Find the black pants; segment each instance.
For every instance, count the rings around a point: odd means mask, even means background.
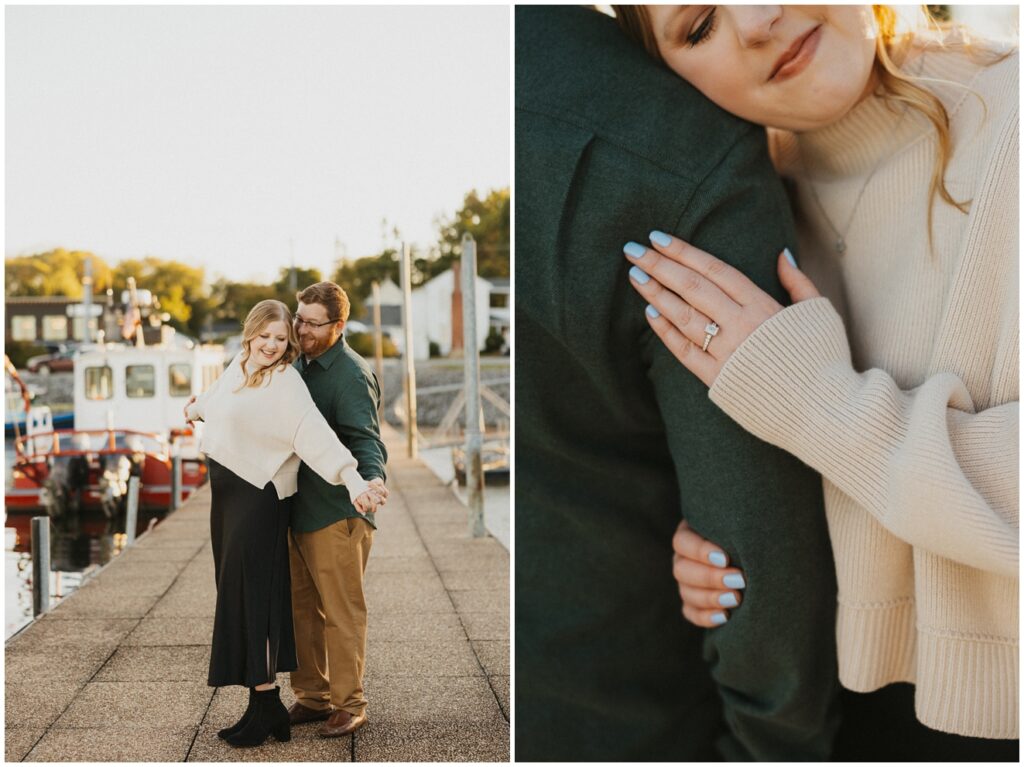
[[[873,693],[858,693],[842,690],[843,718],[835,743],[833,761],[954,762],[1018,762],[1019,744],[1018,740],[997,740],[959,736],[930,729],[917,720],[914,713],[914,687],[910,683],[891,684]]]
[[[208,458],[212,490],[211,533],[217,588],[217,599],[208,682],[210,686],[240,685],[251,687],[274,681],[276,672],[293,671],[297,666],[292,618],[287,538],[289,500],[279,501],[273,483],[268,483],[262,490],[243,480],[224,466]]]

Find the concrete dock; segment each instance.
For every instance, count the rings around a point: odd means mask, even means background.
[[[326,740],[316,735],[317,723],[292,727],[292,741],[281,745],[272,738],[258,748],[234,749],[216,737],[217,730],[234,722],[244,708],[247,692],[243,687],[209,688],[206,683],[216,593],[210,542],[208,485],[51,611],[6,642],[6,761],[288,761],[509,761],[509,554],[494,538],[473,539],[467,534],[467,511],[422,463],[408,459],[399,434],[388,429],[390,499],[379,513],[366,579],[369,622],[365,684],[369,723],[351,736]],[[285,673],[277,677],[286,706],[294,702]]]

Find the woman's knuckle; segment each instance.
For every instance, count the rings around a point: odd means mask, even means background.
[[[727,265],[721,260],[716,258],[712,258],[707,266],[706,273],[709,277],[724,274],[727,269]]]
[[[691,271],[685,275],[682,281],[682,286],[685,292],[690,293],[698,291],[702,283],[702,277],[698,274]]]

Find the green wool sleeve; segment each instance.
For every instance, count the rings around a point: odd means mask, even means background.
[[[640,340],[665,427],[680,490],[680,513],[698,533],[727,551],[732,564],[743,570],[747,584],[740,607],[732,609],[727,624],[707,631],[703,650],[723,702],[730,733],[719,745],[725,759],[783,761],[827,760],[838,721],[836,661],[834,633],[836,586],[819,476],[790,455],[747,434],[719,409],[709,405],[707,387],[685,369],[648,328]],[[678,221],[665,223],[667,230],[737,267],[782,303],[787,303],[775,273],[777,253],[786,245],[796,252],[791,216],[780,184],[764,153],[762,132],[752,129],[736,144],[686,204]]]
[[[334,430],[358,460],[358,472],[367,481],[377,478],[385,479],[386,449],[381,439],[378,412],[380,393],[375,377],[357,368],[346,377],[334,404]]]

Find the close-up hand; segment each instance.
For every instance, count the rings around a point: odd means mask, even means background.
[[[727,622],[730,608],[738,607],[742,601],[741,591],[747,585],[741,570],[728,567],[728,555],[719,547],[695,533],[686,522],[682,520],[673,537],[673,574],[678,583],[680,596],[683,602],[682,612],[685,618],[694,625],[709,628],[719,626]]]
[[[630,269],[630,280],[635,289],[648,301],[647,318],[653,330],[682,364],[710,387],[733,352],[764,322],[784,307],[738,270],[721,260],[679,239],[658,231],[650,233],[651,249],[631,241],[624,248],[624,253],[635,266]],[[813,283],[798,269],[787,247],[778,257],[778,272],[781,281],[794,302],[820,296]]]
[[[357,496],[353,501],[353,505],[360,514],[367,514],[375,511],[378,501],[378,497],[373,490],[368,490]]]
[[[379,478],[375,478],[368,483],[371,492],[376,496],[378,505],[384,505],[386,502],[389,495],[389,490],[385,485],[383,479]]]
[[[196,401],[197,397],[196,395],[192,395],[186,403],[184,407],[183,412],[185,417],[186,423],[191,424],[195,422],[189,418],[188,411],[189,407]]]

